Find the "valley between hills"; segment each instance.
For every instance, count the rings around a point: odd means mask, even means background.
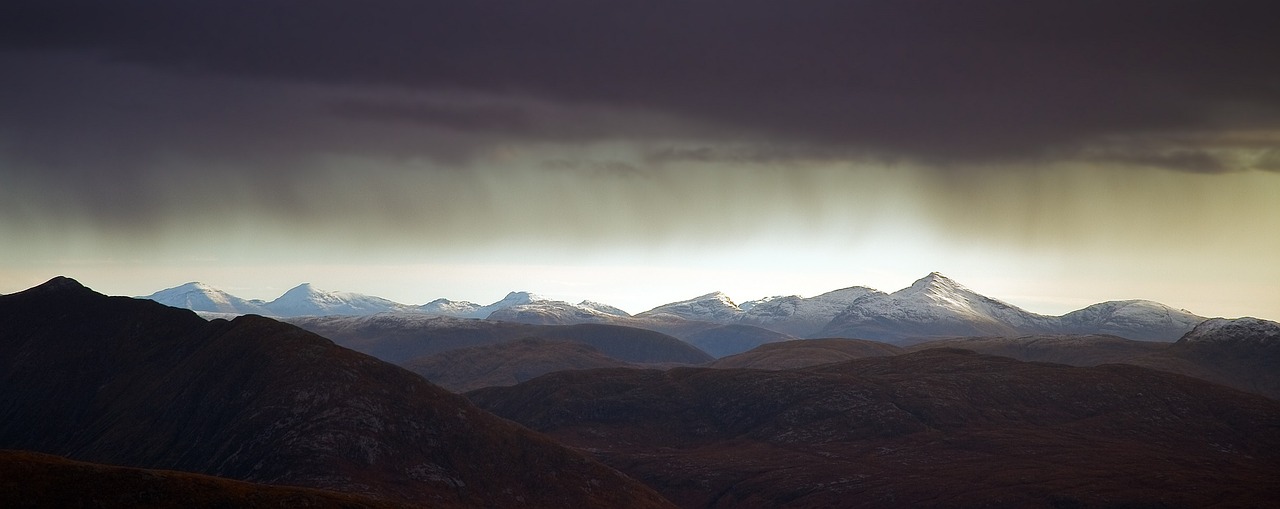
[[[717,292],[632,315],[601,302],[570,304],[518,292],[487,306],[441,299],[418,307],[303,285],[270,302],[245,300],[196,282],[140,298],[104,296],[65,277],[0,298],[0,454],[0,505],[7,507],[93,506],[98,507],[260,506],[373,507],[1264,507],[1280,497],[1280,323],[1264,320],[1207,318],[1149,301],[1107,301],[1061,316],[1038,315],[974,292],[935,272],[895,293],[852,286],[807,299],[791,295],[740,304]]]

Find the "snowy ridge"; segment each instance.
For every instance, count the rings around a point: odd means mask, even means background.
[[[443,316],[464,317],[477,317],[478,311],[482,306],[468,301],[454,301],[444,298],[440,298],[418,307],[418,310],[424,313]]]
[[[496,310],[488,315],[487,319],[531,324],[552,325],[562,325],[584,323],[612,323],[614,319],[623,318],[615,315],[602,312],[561,301],[545,301],[535,303],[510,306]]]
[[[1124,300],[1099,303],[1068,313],[1058,318],[1057,330],[1064,333],[1089,333],[1110,334],[1137,340],[1159,340],[1168,341],[1172,338],[1176,338],[1189,331],[1206,319],[1185,310],[1176,309],[1157,302],[1145,300]]]
[[[621,317],[631,317],[630,313],[614,306],[599,302],[587,300],[584,300],[577,304],[578,307],[591,310],[610,315]]]
[[[704,321],[719,323],[731,323],[743,314],[743,310],[736,305],[727,295],[722,292],[717,291],[686,300],[675,302],[660,306],[636,315],[636,317],[660,317],[664,315],[687,320]]]
[[[799,337],[806,337],[817,333],[837,315],[850,307],[857,299],[877,291],[864,287],[850,287],[829,292],[810,298],[804,298],[796,295],[769,297],[753,301],[745,302],[739,306],[745,313],[738,318],[740,322],[764,327]]]
[[[309,283],[304,283],[288,291],[280,297],[266,304],[265,307],[276,315],[281,317],[336,315],[363,315],[390,312],[409,312],[413,308],[386,299],[348,292],[325,291],[315,288]]]

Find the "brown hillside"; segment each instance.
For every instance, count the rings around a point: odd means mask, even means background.
[[[1049,362],[1079,366],[1094,366],[1111,363],[1126,363],[1136,358],[1164,350],[1171,345],[1166,342],[1136,341],[1108,335],[1035,335],[1016,337],[987,337],[955,338],[931,341],[907,347],[906,351],[919,351],[932,348],[960,348],[985,354],[1003,356],[1025,361]]]
[[[954,350],[938,350],[857,360],[798,370],[769,371],[734,369],[680,368],[667,371],[603,370],[554,373],[513,387],[484,389],[468,395],[482,407],[577,446],[649,485],[684,507],[1262,507],[1280,498],[1280,403],[1191,378],[1130,366],[1087,368],[1024,362]]]
[[[797,368],[869,357],[895,355],[904,351],[901,347],[873,341],[850,339],[808,339],[765,344],[747,352],[722,358],[708,365],[713,368],[742,368],[780,370]]]

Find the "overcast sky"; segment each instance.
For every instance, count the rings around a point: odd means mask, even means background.
[[[0,5],[0,293],[18,291],[63,273],[105,293],[139,295],[197,279],[245,297],[271,299],[301,281],[419,304],[441,297],[492,303],[510,290],[530,290],[569,300],[596,299],[633,311],[720,289],[739,301],[777,294],[811,295],[855,284],[893,291],[936,269],[985,294],[1040,312],[1058,314],[1103,300],[1147,298],[1209,316],[1280,315],[1280,17],[1271,1],[616,1],[56,0],[9,0]]]

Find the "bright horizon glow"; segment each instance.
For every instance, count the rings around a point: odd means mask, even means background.
[[[110,295],[143,296],[195,280],[243,298],[270,301],[296,285],[309,282],[321,290],[350,292],[375,296],[410,305],[421,305],[438,298],[487,304],[498,301],[511,291],[526,291],[552,299],[575,303],[588,299],[612,305],[634,314],[665,304],[721,290],[738,303],[774,296],[793,295],[808,297],[851,286],[863,286],[892,294],[934,270],[920,271],[901,264],[887,268],[852,270],[824,263],[811,263],[801,270],[752,270],[730,267],[535,265],[390,265],[372,266],[304,265],[292,267],[266,266],[208,266],[191,272],[186,266],[157,269],[146,267],[123,268],[112,264],[82,265],[80,271],[19,280],[11,275],[0,280],[0,292],[13,293],[39,284],[56,275],[71,277],[101,293]],[[978,293],[1043,315],[1059,315],[1104,301],[1137,299],[1150,300],[1208,317],[1234,317],[1249,316],[1274,320],[1280,318],[1261,308],[1249,309],[1247,302],[1216,304],[1222,300],[1199,299],[1197,292],[1181,293],[1176,285],[1153,284],[1148,294],[1108,282],[1105,277],[1054,281],[1052,277],[984,276],[985,268],[968,266],[951,259],[947,264],[955,270],[936,270]],[[148,283],[155,277],[166,282]]]
[[[693,175],[697,187],[679,191],[712,204],[673,202],[674,215],[643,203],[644,194],[629,195],[606,180],[601,189],[618,195],[605,206],[584,201],[593,188],[559,198],[583,210],[602,206],[615,216],[595,225],[553,225],[535,231],[536,222],[558,218],[559,205],[536,199],[567,183],[519,173],[511,186],[491,184],[489,209],[479,221],[462,214],[451,230],[469,232],[452,238],[399,226],[317,226],[301,232],[270,220],[190,227],[177,220],[160,234],[126,232],[116,235],[96,225],[57,225],[34,233],[0,223],[0,237],[29,239],[0,252],[0,292],[13,293],[64,274],[106,294],[138,296],[197,280],[244,298],[270,300],[304,281],[326,290],[368,294],[415,306],[440,298],[489,304],[514,291],[528,291],[563,301],[597,300],[634,313],[719,290],[739,302],[777,295],[811,296],[855,285],[893,293],[932,271],[943,273],[977,292],[1039,314],[1057,315],[1109,300],[1147,299],[1204,316],[1280,318],[1280,267],[1274,256],[1280,248],[1280,201],[1280,174],[1259,172],[1211,176],[1155,171],[1114,174],[1092,170],[987,176],[947,185],[914,172],[818,170],[772,175],[758,186],[730,192],[763,200],[737,203],[716,197],[716,181]],[[609,235],[597,238],[583,230],[600,229]]]

